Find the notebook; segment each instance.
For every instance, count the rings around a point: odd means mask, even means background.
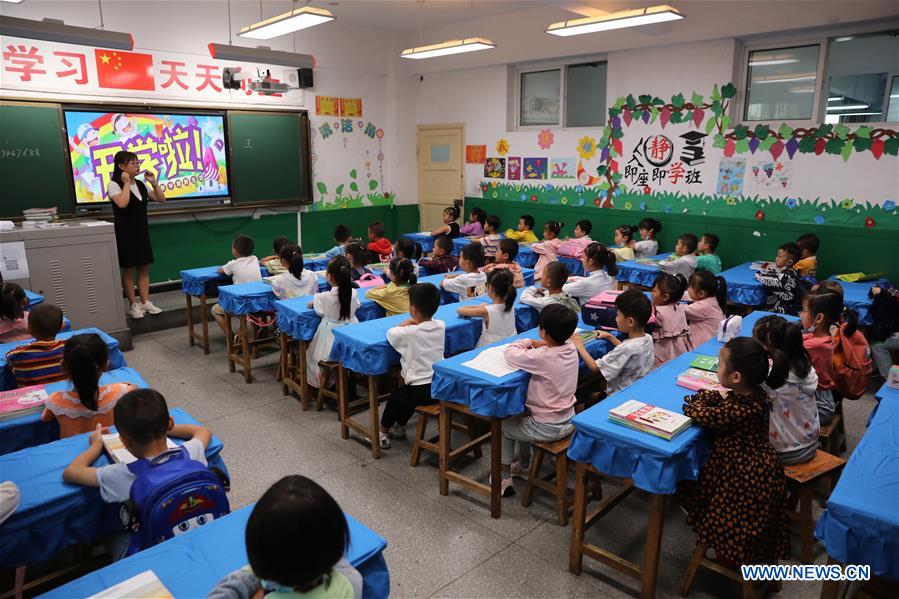
[[[38,411],[42,409],[48,397],[43,385],[37,385],[6,391],[0,392],[0,420],[8,419]]]
[[[105,449],[113,462],[118,463],[123,463],[128,464],[136,461],[138,459],[127,450],[122,442],[118,433],[111,433],[102,435],[103,444]],[[179,447],[172,440],[167,438],[167,447],[169,450]]]
[[[716,373],[696,368],[689,368],[678,376],[676,380],[678,385],[691,390],[697,391],[706,389],[710,389],[718,391],[728,391],[725,387],[721,386],[718,380]]]

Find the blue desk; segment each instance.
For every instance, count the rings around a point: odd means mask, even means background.
[[[558,256],[558,262],[564,264],[568,269],[570,274],[574,276],[585,276],[585,270],[582,261],[576,258],[565,256]]]
[[[59,340],[66,340],[75,335],[94,333],[100,336],[106,344],[109,352],[109,365],[108,370],[113,370],[127,366],[126,362],[117,340],[97,328],[89,327],[77,330],[62,332],[55,337]],[[28,339],[19,341],[0,344],[0,391],[16,388],[15,378],[7,362],[6,355],[9,351],[30,343],[35,339]]]
[[[859,319],[859,323],[863,325],[869,325],[873,324],[873,318],[870,312],[873,303],[873,299],[869,297],[869,293],[872,287],[876,284],[884,284],[887,279],[879,279],[875,281],[853,283],[840,281],[833,276],[829,279],[838,281],[844,290],[844,305],[849,309],[854,310],[857,314]]]
[[[43,409],[37,412],[3,420],[0,420],[0,455],[11,453],[25,448],[45,444],[59,439],[59,427],[57,421],[44,422],[40,419]],[[105,372],[101,375],[100,384],[105,385],[116,383],[129,383],[144,388],[149,386],[136,370],[126,367]],[[68,390],[72,388],[72,381],[66,380],[45,385],[44,388],[48,395],[57,391]]]
[[[868,564],[875,575],[899,582],[899,391],[887,390],[869,427],[850,457],[817,523],[815,534],[821,541],[830,557],[844,564]]]
[[[55,589],[40,597],[66,599],[91,596],[151,569],[175,597],[205,597],[224,576],[247,565],[248,561],[245,545],[245,530],[253,505],[244,507],[187,534],[178,536]],[[363,597],[367,599],[383,599],[389,595],[389,576],[383,554],[387,544],[385,539],[347,514],[350,536],[350,544],[347,550],[347,559],[363,575]]]
[[[88,447],[88,433],[0,456],[0,471],[4,480],[11,480],[20,488],[21,501],[17,510],[0,528],[0,568],[13,568],[33,562],[45,561],[64,548],[79,542],[90,542],[108,533],[122,529],[118,517],[119,504],[106,504],[101,500],[98,489],[71,485],[62,481],[62,472],[78,454]],[[214,436],[205,454],[209,464],[225,469],[221,456],[222,441]],[[182,409],[175,408],[169,412],[176,423],[200,424]],[[98,467],[110,463],[104,453],[94,465]]]
[[[432,252],[436,237],[431,236],[429,232],[415,232],[411,233],[407,233],[400,236],[403,238],[408,239],[420,245],[422,253],[424,254]]]
[[[530,245],[525,245],[519,244],[519,253],[515,260],[519,264],[524,268],[531,269],[535,266],[539,256],[531,249]],[[452,255],[459,256],[462,248],[472,242],[469,237],[463,236],[453,240],[453,250]],[[534,284],[532,282],[526,284]],[[503,234],[501,237],[505,237]]]
[[[752,337],[753,328],[760,319],[767,316],[778,316],[790,321],[798,322],[799,318],[795,316],[774,313],[760,310],[756,310],[742,317],[741,336]],[[718,341],[716,336],[694,349],[695,352],[700,354],[717,356],[724,344]]]
[[[720,273],[727,283],[728,291],[727,295],[730,302],[751,307],[764,305],[766,298],[766,294],[763,287],[755,278],[756,271],[750,269],[751,261],[726,270]]]
[[[661,272],[658,266],[654,263],[642,263],[635,260],[619,262],[617,266],[618,271],[616,277],[620,283],[628,283],[650,288],[654,285],[656,279]],[[660,261],[669,257],[673,252],[664,252],[652,257],[652,261]]]
[[[29,303],[28,304],[29,309],[43,302],[45,297],[32,291],[26,289],[24,290]]]

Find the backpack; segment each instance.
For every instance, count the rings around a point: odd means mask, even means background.
[[[131,541],[127,555],[135,553],[231,513],[226,493],[229,487],[229,481],[220,470],[208,468],[199,462],[191,459],[186,449],[182,447],[165,454],[170,457],[165,461],[140,459],[127,465],[129,471],[137,477],[131,486],[130,497],[122,513],[122,521],[131,531]]]
[[[585,248],[594,241],[587,237],[582,237],[568,240],[559,245],[557,252],[558,256],[571,257],[583,260]]]
[[[615,300],[624,291],[618,290],[606,290],[590,298],[586,304],[581,308],[582,318],[585,323],[598,328],[603,327],[617,329],[616,318],[617,310],[615,306]],[[645,328],[645,332],[651,333],[656,327],[655,309],[653,305],[650,318]]]
[[[844,397],[851,400],[858,400],[866,390],[872,370],[872,363],[870,347],[867,341],[861,332],[857,331],[849,337],[843,333],[843,326],[840,326],[834,336],[834,356],[833,360],[836,390]]]
[[[367,273],[360,276],[360,278],[355,281],[359,288],[367,288],[371,287],[382,286],[386,284],[385,280],[380,276],[375,275],[371,273]]]

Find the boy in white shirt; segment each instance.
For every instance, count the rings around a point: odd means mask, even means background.
[[[485,255],[483,247],[475,242],[463,247],[460,253],[459,268],[464,272],[447,274],[441,283],[442,288],[446,291],[458,294],[462,299],[484,295],[486,291],[486,274],[479,269],[485,265]]]
[[[541,281],[542,287],[529,287],[524,290],[520,298],[520,302],[541,311],[548,305],[560,304],[568,308],[577,315],[580,311],[580,306],[577,300],[562,289],[570,273],[566,265],[560,262],[554,262],[547,265],[544,269]]]
[[[587,351],[581,339],[576,335],[571,339],[588,367],[595,373],[599,373],[605,380],[608,395],[631,384],[651,371],[654,364],[653,341],[651,335],[645,333],[645,327],[652,313],[651,301],[639,290],[628,290],[618,296],[615,301],[616,311],[616,324],[621,332],[627,334],[627,338],[623,341],[606,331],[600,331],[597,336],[608,341],[614,346],[610,352],[598,360],[594,360]]]
[[[698,244],[698,238],[695,234],[687,233],[678,238],[675,248],[675,256],[659,263],[659,269],[663,272],[674,275],[681,275],[688,281],[695,271],[698,259],[695,254]]]
[[[239,234],[235,236],[231,250],[233,259],[218,269],[218,274],[230,276],[234,284],[240,284],[258,281],[262,278],[258,259],[253,253],[255,247],[254,240],[246,235]],[[226,332],[225,323],[226,313],[217,302],[212,307],[211,311],[217,323],[223,332]]]
[[[405,439],[406,435],[404,427],[418,406],[434,403],[430,393],[434,362],[444,359],[444,351],[446,327],[443,321],[431,319],[440,305],[441,293],[437,287],[429,283],[419,283],[409,287],[410,318],[387,331],[387,338],[390,344],[401,355],[401,372],[404,384],[394,390],[386,405],[381,420],[379,440],[382,449],[390,448],[390,438]]]
[[[318,276],[310,270],[304,268],[304,261],[301,248],[295,245],[287,245],[280,251],[280,261],[286,271],[272,278],[271,282],[275,296],[279,299],[288,299],[313,295],[318,292]]]

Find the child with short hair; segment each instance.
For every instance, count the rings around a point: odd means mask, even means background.
[[[304,268],[304,261],[301,248],[296,245],[288,245],[281,249],[281,262],[287,271],[272,278],[271,283],[274,294],[279,299],[289,299],[297,297],[304,297],[316,293],[318,289],[318,276],[310,270]]]
[[[822,293],[811,293],[804,298],[800,316],[803,328],[803,343],[818,377],[818,384],[815,396],[819,419],[822,425],[830,424],[836,409],[836,403],[833,392],[836,386],[834,364],[834,339],[831,333],[831,327],[837,325],[843,310],[843,300],[835,293],[826,292]]]
[[[419,277],[419,266],[416,257],[417,250],[416,245],[412,240],[405,238],[401,238],[395,243],[394,250],[394,256],[406,258],[412,262],[414,269],[414,274]]]
[[[458,315],[465,317],[478,317],[483,319],[482,332],[476,347],[482,347],[517,334],[514,306],[516,295],[512,274],[506,270],[498,269],[488,273],[486,281],[486,292],[492,303],[473,306],[463,306],[458,309]]]
[[[279,597],[304,597],[362,599],[363,577],[345,558],[351,540],[347,520],[340,506],[324,489],[311,479],[298,475],[290,475],[281,479],[266,491],[253,508],[246,525],[245,543],[250,569],[237,570],[227,575],[208,595],[206,599],[249,599],[269,593]]]
[[[365,296],[384,308],[387,316],[393,316],[409,312],[409,286],[416,284],[417,280],[412,262],[406,258],[396,257],[390,261],[387,277],[391,280],[387,285],[370,288]]]
[[[499,246],[499,241],[503,238],[498,232],[501,225],[500,218],[494,215],[489,215],[486,220],[484,226],[484,235],[478,240],[484,249],[485,256],[487,261],[492,261],[496,256]]]
[[[15,283],[3,282],[0,291],[0,343],[24,340],[32,337],[28,331],[28,312],[29,300],[23,288]]]
[[[800,277],[809,276],[816,277],[817,261],[816,254],[820,246],[820,239],[813,233],[807,233],[802,235],[797,239],[796,243],[800,249],[800,257],[793,266]]]
[[[592,231],[592,221],[585,219],[583,219],[576,222],[574,230],[574,239],[581,239],[585,238],[589,239]]]
[[[687,523],[695,529],[698,542],[714,548],[716,559],[733,565],[775,564],[781,559],[789,559],[789,525],[787,507],[786,478],[782,464],[769,440],[769,415],[770,406],[764,386],[779,388],[787,378],[789,362],[781,351],[770,352],[758,341],[749,337],[736,337],[728,342],[719,353],[718,382],[730,391],[725,395],[715,390],[704,390],[685,398],[683,412],[694,424],[710,431],[711,452],[696,481],[681,481],[676,496],[687,513]]]
[[[460,225],[456,222],[460,216],[460,208],[454,205],[444,208],[442,215],[443,224],[432,230],[431,237],[437,237],[441,235],[446,235],[453,239],[460,236]]]
[[[774,266],[755,273],[756,280],[763,286],[766,296],[764,310],[777,313],[784,313],[794,315],[798,313],[801,303],[801,291],[799,285],[799,276],[794,267],[800,256],[801,252],[797,244],[788,242],[780,246],[774,261]]]
[[[656,327],[652,333],[655,359],[655,366],[657,367],[682,354],[692,350],[694,346],[687,320],[685,307],[677,305],[687,288],[687,281],[684,277],[660,273],[657,277],[651,292],[653,303],[655,307]]]
[[[431,258],[423,258],[418,262],[418,266],[431,274],[437,274],[448,273],[454,270],[458,267],[459,261],[458,257],[451,255],[454,248],[453,240],[445,235],[438,237],[435,241]]]
[[[765,389],[772,404],[769,420],[769,439],[785,466],[810,461],[816,454],[820,425],[815,398],[815,394],[818,384],[818,378],[803,343],[802,328],[796,323],[789,322],[779,316],[770,315],[758,320],[753,329],[753,337],[762,343],[771,352],[776,350],[784,353],[789,361],[789,374],[783,385],[775,388],[766,385]]]
[[[616,256],[617,261],[627,261],[634,260],[636,256],[634,249],[636,243],[634,238],[637,227],[625,224],[615,228],[614,233],[614,237],[615,247],[610,249]]]
[[[464,225],[460,228],[460,234],[466,236],[474,236],[479,237],[484,235],[484,229],[483,227],[487,217],[486,211],[478,206],[471,209],[468,223]]]
[[[535,221],[533,216],[527,214],[520,216],[516,230],[508,229],[505,234],[505,237],[520,243],[533,243],[539,240],[533,232]]]
[[[615,301],[617,329],[628,336],[622,341],[607,331],[599,331],[597,337],[613,344],[613,350],[595,361],[577,335],[571,339],[585,363],[592,372],[600,374],[604,380],[609,394],[624,388],[650,372],[653,368],[654,357],[652,336],[644,332],[652,313],[652,306],[649,299],[640,291],[631,289],[619,294]]]
[[[578,352],[569,340],[575,332],[578,319],[576,314],[558,304],[548,306],[541,312],[538,329],[540,340],[522,339],[511,343],[503,353],[509,365],[520,369],[530,374],[525,405],[526,413],[502,420],[502,465],[501,496],[506,497],[514,495],[512,476],[527,478],[528,469],[521,461],[530,458],[532,442],[548,442],[563,439],[575,430],[572,424],[579,367]]]
[[[697,257],[695,254],[699,241],[696,235],[692,233],[689,233],[679,236],[675,248],[675,256],[659,263],[659,267],[662,272],[674,275],[680,275],[688,280],[696,270],[697,266]]]
[[[351,231],[346,225],[340,224],[334,228],[333,237],[336,245],[325,252],[325,257],[329,260],[339,255],[344,255],[346,246],[349,242],[351,238]]]
[[[265,257],[259,260],[260,265],[266,268],[271,276],[286,272],[287,270],[282,264],[280,255],[283,248],[289,245],[295,245],[293,241],[284,236],[278,236],[273,241],[273,254]]]
[[[310,385],[316,388],[322,388],[320,361],[329,359],[334,338],[333,330],[345,325],[358,322],[355,315],[360,303],[352,284],[350,263],[345,256],[337,256],[328,263],[326,271],[326,280],[330,286],[329,290],[315,294],[309,305],[321,319],[314,335],[306,350],[306,359],[307,378]]]
[[[650,258],[658,254],[658,244],[656,237],[662,229],[662,224],[657,220],[653,218],[643,218],[638,224],[641,241],[636,242],[634,246],[635,259]]]
[[[47,400],[41,416],[42,421],[47,422],[58,421],[61,439],[94,430],[97,424],[107,427],[114,425],[113,410],[119,399],[135,386],[125,383],[100,384],[101,377],[108,367],[108,347],[99,335],[92,333],[73,336],[65,341],[62,364],[63,371],[71,382],[71,388],[52,393]]]
[[[28,325],[29,334],[36,340],[26,345],[15,348],[6,354],[8,365],[15,378],[18,387],[42,384],[63,380],[65,376],[62,367],[62,361],[64,349],[64,341],[55,339],[63,327],[63,313],[56,305],[45,302],[34,307],[29,314]]]
[[[345,249],[346,255],[350,262],[351,268],[350,272],[353,283],[366,274],[372,274],[372,270],[366,267],[368,261],[368,253],[364,247],[359,243],[353,242],[349,242]]]
[[[482,294],[481,290],[486,280],[486,274],[480,270],[485,265],[485,259],[483,247],[476,243],[470,243],[462,248],[458,264],[459,268],[463,272],[459,274],[455,273],[448,274],[441,283],[442,290],[458,294],[460,298],[476,297]]]
[[[440,289],[429,283],[413,284],[408,291],[410,318],[387,331],[388,342],[401,356],[401,373],[404,383],[392,392],[382,415],[379,436],[380,447],[386,449],[390,447],[390,438],[402,439],[406,438],[404,427],[418,406],[431,404],[435,401],[431,396],[431,384],[434,363],[444,358],[446,327],[443,321],[431,319],[440,305],[441,297]]]
[[[582,261],[587,276],[581,277],[570,277],[563,287],[564,291],[579,301],[581,306],[585,305],[592,297],[604,291],[614,289],[618,283],[614,276],[617,274],[616,255],[601,243],[593,242],[586,247]]]
[[[720,257],[715,253],[720,241],[718,236],[712,233],[704,233],[698,243],[697,250],[696,269],[705,269],[717,275],[721,272],[722,266]]]
[[[534,268],[534,274],[535,278],[540,279],[546,265],[557,260],[559,247],[564,242],[559,236],[564,225],[562,221],[554,221],[552,220],[545,223],[543,233],[543,241],[534,243],[531,247],[532,251],[539,256]]]
[[[688,293],[691,300],[684,308],[695,348],[716,336],[718,327],[725,317],[724,312],[727,300],[727,283],[723,277],[717,276],[705,269],[699,269],[690,277]]]
[[[385,227],[380,221],[374,221],[368,227],[368,234],[369,242],[366,247],[379,262],[386,262],[390,260],[392,255],[392,243],[385,235]]]
[[[519,252],[519,243],[511,239],[500,239],[498,249],[495,258],[495,262],[486,264],[483,268],[483,271],[488,274],[495,269],[503,269],[507,270],[513,275],[515,288],[521,288],[525,285],[521,265],[515,262]]]
[[[520,299],[521,303],[535,308],[540,311],[549,305],[560,304],[566,307],[576,314],[580,314],[580,305],[576,299],[564,291],[563,287],[570,274],[568,269],[562,262],[553,262],[545,268],[540,282],[542,287],[530,287],[524,290]]]
[[[249,235],[237,234],[233,240],[231,250],[233,259],[224,265],[218,268],[218,274],[231,276],[233,284],[240,284],[262,280],[258,259],[253,253],[255,247],[254,240]],[[210,310],[221,331],[226,333],[225,321],[226,315],[224,310],[219,303],[215,303]]]

